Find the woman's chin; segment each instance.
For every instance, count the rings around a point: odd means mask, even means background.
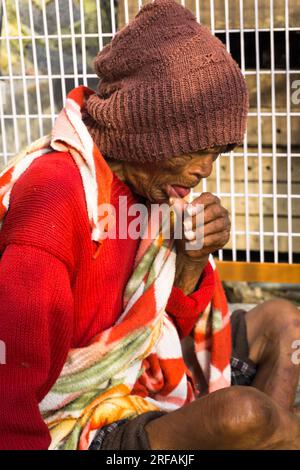
[[[160,204],[164,203],[168,203],[168,201],[169,197],[167,195],[163,194],[158,194],[160,195],[154,195],[149,198],[150,202],[153,203]]]
[[[148,201],[152,204],[157,204],[168,203],[169,197],[166,193],[160,190],[156,191],[155,190],[153,191],[141,191],[140,189],[139,193],[137,190],[136,193],[137,193]]]

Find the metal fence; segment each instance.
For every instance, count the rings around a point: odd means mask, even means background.
[[[297,0],[219,0],[187,0],[179,2],[192,10],[199,21],[207,25],[224,43],[240,66],[247,81],[250,94],[250,107],[248,129],[243,145],[216,161],[214,173],[194,194],[207,190],[217,193],[230,211],[232,224],[232,238],[226,249],[219,251],[219,259],[294,263],[299,261],[300,247],[300,109],[300,7]],[[112,38],[116,32],[128,22],[147,1],[131,0],[1,0],[0,19],[0,158],[4,165],[22,146],[49,132],[69,90],[81,84],[95,88],[97,80],[92,68],[92,59]]]

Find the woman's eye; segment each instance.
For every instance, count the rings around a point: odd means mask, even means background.
[[[191,161],[195,159],[196,160],[195,156],[191,155],[187,155],[183,156],[178,156],[170,158],[168,161],[164,162],[163,166],[161,166],[161,168],[168,169],[176,167],[178,168],[180,167],[184,167],[187,163],[191,163]]]

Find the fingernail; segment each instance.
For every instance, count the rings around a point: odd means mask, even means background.
[[[191,230],[188,230],[184,232],[185,237],[187,240],[191,240],[190,241],[195,239],[196,237],[196,236],[195,232]]]
[[[186,209],[187,212],[189,216],[195,215],[196,213],[196,207],[191,204],[188,204],[188,205]]]
[[[188,231],[192,229],[193,227],[193,223],[192,218],[188,217],[190,218],[186,218],[183,223],[184,225],[185,230]]]

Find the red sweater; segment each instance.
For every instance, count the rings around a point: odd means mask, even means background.
[[[109,239],[105,241],[96,260],[91,257],[97,245],[92,241],[81,178],[78,169],[69,153],[53,153],[37,158],[17,181],[12,189],[9,209],[6,215],[0,235],[0,339],[6,346],[5,365],[0,357],[0,449],[47,449],[50,442],[49,432],[39,412],[38,404],[47,393],[58,377],[70,348],[86,346],[93,336],[112,325],[121,313],[123,291],[130,276],[139,240]],[[202,275],[199,290],[187,297],[181,290],[174,286],[167,308],[177,326],[181,338],[188,334],[212,293],[213,281],[211,266],[207,265]],[[138,201],[129,188],[114,175],[111,198],[111,203],[115,206],[118,220],[119,196],[127,196],[128,206]]]

